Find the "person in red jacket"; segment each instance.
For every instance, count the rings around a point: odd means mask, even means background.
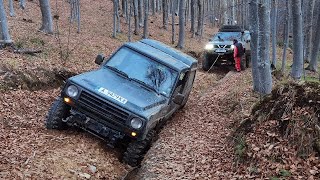
[[[238,42],[235,38],[233,41],[234,47],[234,53],[233,55],[235,63],[235,68],[237,72],[240,72],[241,70],[241,65],[240,67],[241,59],[242,58],[240,52],[239,54],[239,49]]]

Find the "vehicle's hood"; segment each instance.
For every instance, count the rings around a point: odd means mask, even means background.
[[[212,44],[219,45],[233,45],[233,41],[211,41],[210,43]]]
[[[146,88],[139,84],[119,75],[111,70],[106,68],[102,68],[100,69],[81,74],[70,78],[70,81],[81,86],[83,88],[95,93],[124,108],[132,111],[136,113],[140,113],[148,110],[166,102],[166,98],[164,96],[160,95],[153,91]]]

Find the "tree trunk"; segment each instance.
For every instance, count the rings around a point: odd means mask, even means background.
[[[111,37],[115,38],[117,33],[117,18],[118,4],[118,0],[113,0],[113,36]]]
[[[5,44],[11,44],[12,42],[11,38],[9,33],[7,20],[3,0],[0,0],[0,25],[1,29],[0,33],[1,37],[0,42],[2,41]]]
[[[305,28],[304,26],[305,32],[305,59],[304,57],[305,62],[310,62],[311,56],[311,38],[313,29],[312,28],[312,20],[315,3],[315,0],[309,0],[307,1],[308,5],[306,9],[307,11],[306,13],[305,11],[306,16],[305,20]]]
[[[134,15],[135,27],[134,34],[137,35],[139,34],[139,26],[138,11],[138,0],[133,0],[134,11]]]
[[[13,0],[9,0],[9,9],[10,15],[11,17],[15,16],[14,8],[13,4]]]
[[[40,29],[40,31],[44,32],[45,33],[52,34],[53,32],[53,27],[51,11],[49,0],[39,0],[40,4],[40,6],[42,17],[42,25]]]
[[[172,39],[171,43],[174,44],[175,42],[175,13],[174,15],[175,5],[174,0],[171,1],[172,16]]]
[[[287,49],[289,46],[289,32],[290,28],[289,30],[291,19],[291,12],[290,1],[286,1],[286,8],[287,8],[285,24],[284,30],[284,34],[283,55],[282,62],[281,73],[284,74],[286,65],[287,53]]]
[[[231,6],[232,10],[231,13],[232,11],[232,15],[231,18],[232,16],[231,21],[232,21],[231,24],[234,24],[235,22],[235,0],[232,0],[232,8]]]
[[[145,0],[145,4],[144,2],[145,6],[145,10],[144,23],[144,33],[143,38],[148,38],[148,20],[149,8],[148,3],[149,5],[149,0]]]
[[[272,89],[272,80],[270,68],[270,57],[269,53],[270,47],[270,16],[270,0],[262,0],[262,3],[258,5],[259,25],[259,42],[258,46],[259,50],[259,65],[258,63],[260,82],[260,87],[259,92],[262,94],[270,94]]]
[[[139,26],[142,27],[143,21],[144,23],[143,18],[143,0],[138,0],[138,10],[139,22]]]
[[[185,28],[184,24],[185,20],[184,17],[185,19],[185,1],[187,0],[180,0],[179,9],[179,38],[177,47],[181,49],[183,49],[185,45],[184,42],[185,44]]]
[[[293,26],[293,63],[291,73],[292,78],[296,79],[300,79],[302,75],[304,61],[303,60],[303,38],[302,33],[303,35],[302,24],[302,17],[301,4],[301,0],[292,0],[292,4]]]
[[[277,0],[272,0],[272,15],[271,13],[272,21],[271,19],[272,23],[271,27],[272,29],[272,65],[270,65],[274,68],[276,68],[277,63],[276,54],[276,43],[277,27],[277,8],[278,10],[277,6],[278,2]]]
[[[197,31],[196,35],[201,35],[201,30],[203,18],[203,9],[202,11],[203,7],[203,0],[198,0],[198,20]]]
[[[195,31],[195,4],[196,0],[191,0],[191,27],[190,32],[194,33]]]
[[[163,28],[167,30],[168,26],[168,0],[164,0],[162,1],[163,11]]]
[[[77,19],[77,33],[80,33],[81,28],[80,27],[81,23],[80,25],[80,0],[76,0],[76,5]]]
[[[258,5],[256,0],[251,0],[250,2],[249,13],[250,17],[249,15],[249,28],[251,36],[250,47],[251,45],[251,56],[252,68],[253,86],[253,90],[257,92],[259,92],[260,89],[259,76],[258,62],[259,48],[256,47],[258,47],[259,41],[258,35],[259,29],[258,9]]]
[[[227,0],[222,0],[221,5],[221,9],[222,19],[221,21],[222,25],[227,25],[228,23],[228,15],[227,11],[228,13],[227,8]]]
[[[128,23],[128,41],[131,42],[131,24],[132,10],[132,3],[134,3],[130,0],[129,1],[129,8]]]
[[[314,34],[313,38],[311,54],[311,59],[308,67],[307,68],[308,70],[316,72],[318,71],[318,58],[320,47],[320,17],[320,13],[319,11],[317,12],[318,16],[316,19],[317,25],[316,23],[316,28],[314,28],[313,33]],[[319,8],[318,6],[317,8]]]
[[[24,10],[26,6],[26,1],[24,0],[19,0],[19,4],[20,8]]]

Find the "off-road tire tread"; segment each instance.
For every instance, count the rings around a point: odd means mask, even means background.
[[[129,143],[129,144],[126,151],[124,152],[123,157],[123,162],[133,167],[140,165],[140,164],[143,159],[145,154],[149,149],[151,146],[152,141],[155,135],[155,131],[153,130],[151,130],[147,135],[145,139],[140,141],[136,141]]]
[[[58,97],[53,103],[49,110],[49,111],[46,117],[45,124],[47,129],[58,129],[60,130],[65,129],[67,128],[67,124],[61,120],[64,118],[66,118],[67,115],[69,110],[68,105],[67,105],[63,102],[61,97]]]

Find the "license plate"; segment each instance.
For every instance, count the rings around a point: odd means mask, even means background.
[[[216,52],[219,53],[225,53],[227,51],[224,49],[216,49]]]

